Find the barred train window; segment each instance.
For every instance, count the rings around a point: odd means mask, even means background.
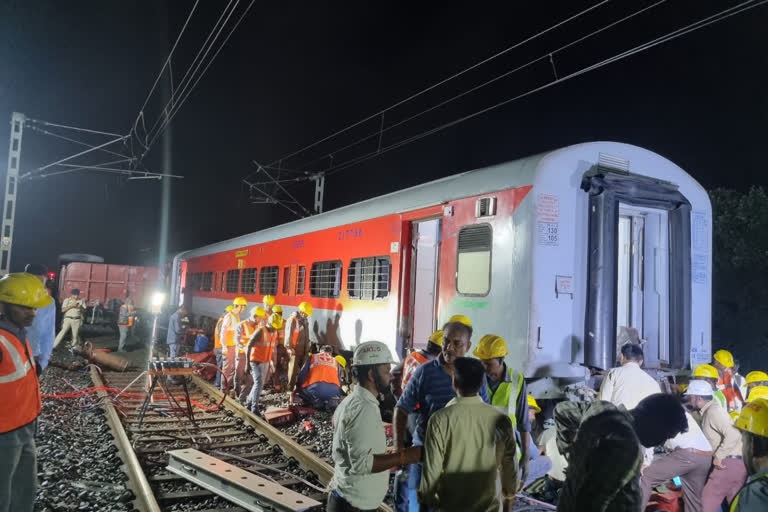
[[[390,260],[388,256],[380,256],[355,259],[351,260],[348,270],[347,288],[350,298],[361,300],[371,300],[385,298],[389,295],[390,275]]]
[[[226,276],[226,293],[237,293],[240,279],[240,270],[238,269],[228,270]]]
[[[241,288],[241,293],[246,294],[254,294],[256,290],[257,273],[257,268],[247,268],[242,271]]]
[[[336,298],[340,295],[342,264],[342,261],[326,261],[313,263],[310,270],[310,282],[309,286],[311,296],[325,298]]]
[[[303,295],[305,291],[306,271],[306,266],[299,266],[297,274],[296,295]]]
[[[486,224],[464,226],[459,232],[457,250],[457,270],[456,285],[458,293],[465,295],[484,296],[489,293],[491,281],[491,265],[492,231],[490,225]]]
[[[202,278],[201,291],[205,291],[209,292],[212,290],[213,274],[212,272],[204,272]]]
[[[279,266],[270,266],[268,267],[262,267],[259,283],[259,292],[263,295],[276,295],[278,290]]]

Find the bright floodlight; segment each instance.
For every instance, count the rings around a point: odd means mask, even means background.
[[[152,296],[151,301],[152,306],[158,307],[161,306],[164,302],[165,298],[165,294],[162,292],[154,292]]]

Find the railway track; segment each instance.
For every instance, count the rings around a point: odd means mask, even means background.
[[[164,390],[157,389],[153,392],[154,402],[139,425],[140,409],[144,400],[137,396],[120,397],[118,402],[104,400],[106,416],[129,477],[129,485],[136,497],[133,505],[142,512],[178,511],[235,512],[250,510],[272,511],[321,509],[325,499],[324,488],[332,476],[333,468],[326,462],[271,425],[250,413],[236,401],[226,398],[219,410],[194,409],[195,425],[189,418],[177,414]],[[145,377],[136,380],[142,372],[105,372],[102,377],[94,368],[90,376],[96,386],[106,385],[133,394],[144,394]],[[221,392],[197,376],[189,380],[190,399],[212,408],[222,400]],[[172,384],[168,389],[179,405],[186,406],[182,386]],[[223,488],[243,498],[239,506],[212,491]],[[219,481],[209,482],[207,469],[211,469],[217,475],[236,479],[242,482]],[[194,467],[192,463],[216,466],[215,469]],[[166,469],[172,458],[174,469]],[[275,494],[282,502],[274,503]],[[263,494],[254,498],[253,491]]]

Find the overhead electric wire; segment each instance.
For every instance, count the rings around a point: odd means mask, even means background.
[[[456,119],[370,153],[348,160],[330,168],[325,172],[326,176],[330,175],[394,149],[399,148],[438,132],[456,125],[535,93],[625,58],[631,56],[715,23],[752,9],[768,2],[768,0],[748,0],[698,21],[625,51],[569,74],[492,105]]]
[[[47,135],[64,140],[70,142],[82,145],[91,148],[95,148],[95,146],[91,144],[87,143],[58,134],[49,131],[34,125],[30,125],[26,127],[37,132]],[[121,154],[113,151],[102,148],[98,149],[100,151],[117,156],[130,159],[128,155]]]
[[[89,133],[102,135],[114,137],[122,137],[122,135],[107,132],[99,131],[76,127],[71,126],[52,123],[27,117],[26,120],[27,123],[36,123],[48,126],[61,128],[78,131]]]

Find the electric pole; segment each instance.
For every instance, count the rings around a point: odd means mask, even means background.
[[[12,239],[14,235],[14,226],[20,159],[22,138],[25,121],[25,115],[14,112],[11,119],[11,133],[9,146],[7,171],[2,226],[2,236],[0,240],[1,255],[0,260],[0,277],[9,274],[12,245]]]

